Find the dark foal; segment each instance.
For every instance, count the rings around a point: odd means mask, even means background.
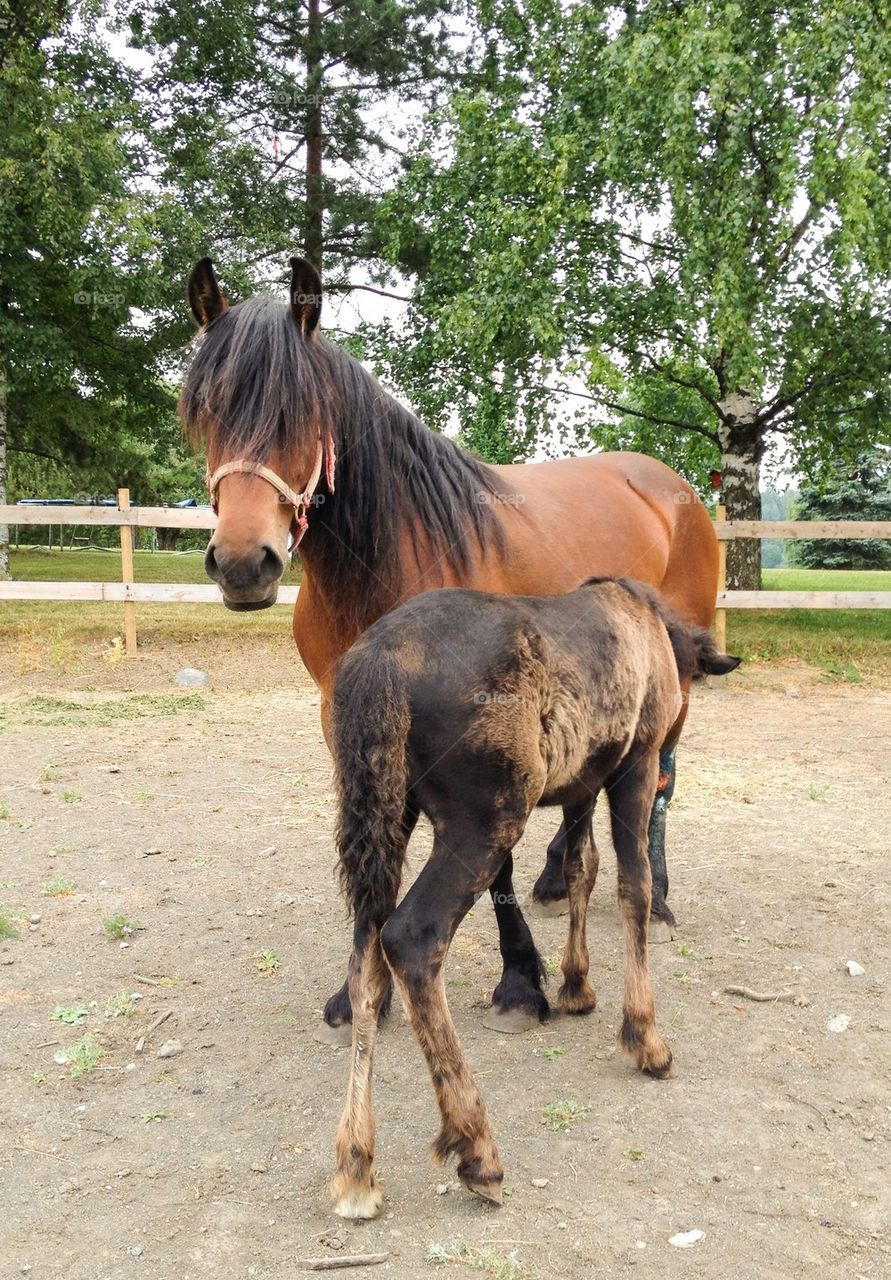
[[[375,623],[346,654],[334,688],[333,744],[339,801],[338,843],[341,880],[356,921],[348,989],[353,1011],[353,1048],[347,1101],[336,1140],[337,1167],[330,1187],[337,1213],[349,1218],[375,1217],[383,1203],[372,1167],[375,1129],[371,1097],[372,1055],[391,971],[428,1064],[443,1121],[432,1152],[439,1161],[456,1154],[461,1183],[482,1197],[500,1203],[503,1170],[481,1096],[461,1049],[446,1001],[443,966],[454,931],[478,896],[501,883],[510,888],[512,853],[534,806],[562,806],[566,844],[563,865],[570,909],[559,1002],[565,1013],[588,1014],[597,1002],[587,977],[586,910],[599,865],[591,824],[597,794],[607,789],[618,868],[618,895],[625,932],[625,986],[620,1045],[644,1071],[663,1078],[671,1066],[671,1053],[656,1029],[646,951],[652,888],[646,832],[658,777],[660,747],[682,708],[681,685],[695,673],[725,673],[739,660],[719,655],[708,632],[682,624],[647,586],[623,580],[595,579],[563,597],[506,597],[458,589],[434,591],[414,599]],[[533,942],[512,901],[495,891],[495,907],[541,1001],[541,964]],[[419,811],[429,816],[434,830],[433,853],[399,907],[397,901],[408,839]]]

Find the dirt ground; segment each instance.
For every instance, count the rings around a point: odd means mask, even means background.
[[[458,933],[448,964],[448,993],[459,1031],[489,1106],[507,1173],[501,1210],[474,1201],[427,1153],[438,1119],[422,1056],[397,1007],[377,1052],[378,1170],[388,1201],[374,1224],[346,1225],[331,1215],[325,1189],[347,1073],[349,1051],[316,1042],[321,1006],[343,977],[349,931],[334,887],[330,771],[317,720],[315,694],[291,651],[284,625],[281,642],[243,648],[237,635],[210,651],[151,639],[139,660],[110,664],[86,652],[65,671],[17,672],[13,651],[0,653],[0,897],[19,936],[0,943],[0,1276],[84,1280],[285,1277],[302,1273],[305,1258],[388,1251],[386,1265],[347,1274],[413,1279],[468,1275],[473,1262],[499,1279],[569,1277],[750,1280],[787,1275],[876,1280],[891,1275],[889,1216],[891,1097],[888,860],[891,691],[824,684],[806,670],[749,669],[696,691],[681,755],[668,841],[678,938],[650,949],[659,1025],[675,1054],[674,1078],[659,1083],[637,1075],[615,1047],[621,1004],[621,935],[615,903],[615,870],[602,813],[597,824],[604,857],[588,923],[598,1010],[586,1020],[557,1019],[526,1036],[499,1037],[480,1022],[499,969],[493,910],[482,901]],[[556,816],[535,814],[517,855],[519,890],[527,898]],[[75,1079],[53,1056],[90,1031],[105,1053],[94,1071]],[[548,918],[532,925],[543,954],[557,961],[567,922]],[[171,676],[187,664],[210,670],[212,689],[176,691]],[[723,991],[729,985],[801,995],[801,1003],[758,1003]],[[565,1131],[549,1130],[542,1111],[559,1100],[577,1103],[578,1116]],[[102,927],[115,914],[141,926],[122,948]],[[133,1016],[106,1017],[107,1003],[123,992],[140,994]],[[54,1008],[87,1006],[83,1026],[50,1020]],[[427,1260],[431,1244],[466,1254],[463,1263]],[[696,1228],[705,1235],[689,1249],[672,1246],[668,1238]],[[430,845],[422,830],[412,844],[415,871]],[[61,897],[43,890],[57,876],[77,885]],[[259,952],[274,952],[279,969],[263,974]],[[177,1057],[156,1056],[167,1040],[182,1043]],[[157,1014],[171,1015],[136,1049]],[[850,1023],[837,1033],[826,1025],[843,1013]],[[846,961],[858,960],[866,974],[849,977]]]

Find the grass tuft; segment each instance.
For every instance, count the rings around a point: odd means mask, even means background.
[[[122,914],[117,914],[102,921],[108,940],[118,940],[127,939],[133,935],[140,927],[137,922],[129,920]]]
[[[461,1263],[485,1272],[495,1280],[520,1280],[524,1273],[524,1269],[515,1252],[503,1256],[487,1245],[475,1246],[462,1240],[448,1244],[430,1242],[425,1253],[425,1261],[440,1265],[450,1263]]]
[[[73,894],[77,888],[77,884],[71,877],[61,874],[57,874],[44,884],[42,891],[44,896],[57,897],[64,897]]]
[[[542,1115],[550,1131],[555,1132],[567,1131],[574,1122],[583,1118],[589,1114],[592,1108],[590,1104],[584,1104],[572,1099],[564,1099],[546,1105],[542,1111]]]
[[[105,1052],[92,1033],[87,1032],[78,1040],[61,1050],[55,1057],[57,1062],[68,1066],[70,1077],[79,1078],[94,1071],[104,1056]]]

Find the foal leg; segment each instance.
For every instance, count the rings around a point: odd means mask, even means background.
[[[589,898],[598,873],[599,855],[593,838],[592,819],[596,796],[577,806],[564,806],[564,827],[566,834],[566,852],[564,860],[564,874],[569,900],[569,931],[561,967],[565,978],[557,997],[562,1009],[568,1014],[587,1014],[596,1007],[596,994],[588,982],[589,960],[586,937],[586,918]]]
[[[500,947],[503,963],[503,975],[493,993],[492,1008],[483,1019],[483,1024],[493,1030],[511,1033],[524,1031],[548,1019],[550,1011],[548,1001],[542,990],[544,967],[513,890],[513,856],[509,853],[490,888],[499,931]]]
[[[329,1031],[319,1030],[316,1037],[328,1043],[347,1045],[351,1043],[351,1034],[349,1028],[352,1018],[350,994],[349,974],[342,987],[329,998],[324,1006],[323,1019]],[[418,811],[411,806],[407,806],[404,818],[405,839],[407,844],[417,823],[419,815]],[[390,1010],[392,998],[392,984],[388,979],[386,992],[379,1011],[380,1019],[385,1018]]]
[[[346,1102],[336,1137],[336,1168],[329,1185],[335,1213],[345,1218],[364,1219],[375,1218],[381,1212],[383,1201],[379,1186],[372,1168],[375,1142],[375,1121],[372,1099],[372,1078],[373,1056],[381,1009],[391,990],[390,975],[382,953],[378,926],[367,923],[356,925],[348,982],[352,1015],[352,1047],[350,1075]]]
[[[648,826],[648,851],[652,873],[651,940],[670,940],[676,927],[676,920],[666,901],[669,885],[665,849],[665,837],[667,810],[674,792],[676,767],[675,744],[662,747],[659,757],[659,775]],[[661,929],[653,930],[652,922],[661,922]]]
[[[658,753],[654,748],[631,762],[625,761],[607,786],[610,802],[612,835],[618,861],[618,894],[625,935],[625,984],[622,1025],[618,1040],[622,1049],[636,1060],[638,1067],[656,1077],[665,1077],[670,1070],[672,1055],[656,1029],[652,988],[648,969],[647,932],[652,897],[651,874],[646,842],[648,816],[658,774]]]
[[[466,828],[461,832],[448,831],[448,842],[435,840],[433,854],[400,906],[382,929],[381,944],[428,1065],[441,1115],[441,1129],[431,1148],[435,1161],[444,1162],[451,1154],[458,1156],[458,1177],[466,1188],[489,1201],[500,1204],[503,1170],[482,1097],[463,1053],[447,1003],[443,966],[455,930],[474,902],[475,892],[493,880],[506,851],[489,849],[483,857],[458,859],[448,847],[470,849],[472,837]],[[474,860],[475,870],[466,865]]]
[[[533,888],[533,901],[544,909],[544,914],[564,914],[567,908],[567,888],[563,871],[566,846],[566,837],[565,822],[562,822],[547,849],[545,865]]]

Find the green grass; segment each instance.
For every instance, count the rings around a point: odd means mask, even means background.
[[[72,1006],[56,1006],[49,1015],[51,1021],[56,1021],[71,1025],[82,1025],[90,1014],[87,1005],[80,1004]]]
[[[167,717],[182,713],[203,711],[206,703],[205,697],[198,693],[167,693],[161,694],[136,694],[101,702],[82,702],[77,700],[36,695],[5,704],[0,711],[0,731],[15,726],[50,726],[59,725],[104,726],[120,720]],[[65,790],[62,797],[65,803],[74,804],[81,802],[80,794]]]
[[[857,684],[870,675],[891,674],[891,610],[796,610],[766,611],[730,610],[727,619],[728,649],[749,661],[773,662],[794,659],[822,668],[828,679]],[[764,590],[801,591],[834,591],[891,590],[891,571],[812,570],[792,568],[763,570]]]
[[[111,998],[104,1009],[104,1013],[107,1018],[124,1017],[129,1018],[137,1012],[137,1003],[133,998],[132,994],[125,990]]]
[[[542,1115],[547,1124],[548,1129],[553,1132],[564,1132],[576,1121],[584,1118],[592,1109],[590,1104],[584,1104],[572,1099],[564,1099],[546,1105],[542,1110]]]
[[[449,1244],[430,1242],[425,1253],[425,1261],[440,1265],[448,1263],[460,1263],[484,1272],[496,1280],[518,1280],[523,1274],[523,1267],[514,1251],[505,1256],[498,1253],[489,1246],[474,1246],[462,1240]]]
[[[56,1056],[56,1060],[63,1064],[68,1066],[70,1075],[75,1078],[88,1074],[96,1068],[103,1057],[105,1052],[90,1032],[83,1035],[79,1040],[61,1050]]]
[[[9,940],[18,939],[20,935],[13,922],[18,919],[9,908],[0,903],[0,940]]]
[[[823,669],[828,679],[851,684],[878,675],[891,676],[891,611],[816,610],[750,611],[728,611],[728,648],[749,662],[776,662],[798,660]],[[90,602],[9,602],[4,605],[0,637],[19,647],[19,665],[26,670],[33,658],[63,670],[82,644],[114,638],[121,630],[121,610],[113,605]],[[228,639],[275,639],[287,634],[288,606],[236,615],[220,607],[139,604],[137,613],[140,641],[145,647],[224,636]],[[10,554],[14,579],[72,581],[120,581],[120,552],[89,551],[53,552],[20,549]],[[764,570],[763,585],[766,590],[891,590],[891,571],[811,570],[793,568]],[[136,552],[135,578],[143,582],[206,583],[201,554]],[[284,582],[299,582],[299,566],[288,567]]]
[[[11,574],[14,580],[41,581],[121,581],[121,562],[120,551],[91,550],[53,551],[32,548],[11,550]],[[135,551],[134,556],[134,577],[137,582],[170,583],[205,583],[209,581],[204,571],[203,554],[199,552],[182,553]],[[292,564],[287,568],[283,581],[291,585],[299,581],[299,570]]]
[[[42,889],[43,896],[58,897],[64,897],[73,894],[77,888],[77,884],[71,877],[58,873],[45,883]]]
[[[139,924],[126,918],[123,914],[117,914],[102,921],[108,940],[117,941],[130,938],[140,928]]]

